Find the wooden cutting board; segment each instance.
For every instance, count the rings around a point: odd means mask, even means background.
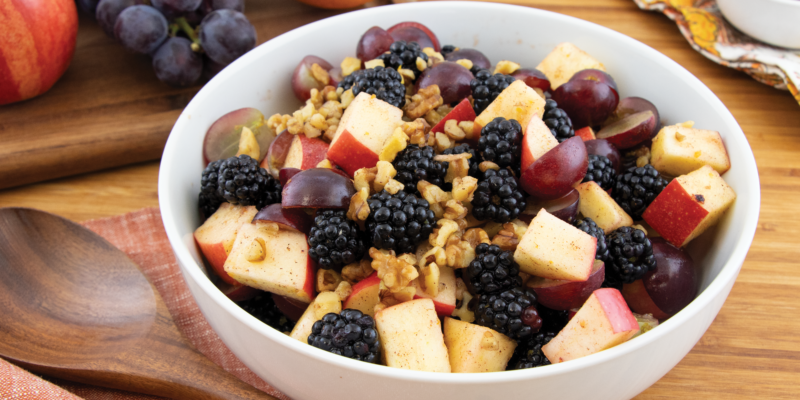
[[[187,88],[173,88],[156,80],[149,57],[130,53],[103,32],[93,19],[81,12],[75,54],[68,70],[49,92],[31,100],[0,107],[0,189],[160,158],[166,140],[174,122],[202,84]],[[292,0],[260,0],[246,2],[246,15],[257,30],[259,44],[292,29],[338,13],[308,6]]]

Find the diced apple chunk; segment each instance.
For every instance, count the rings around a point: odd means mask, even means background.
[[[602,71],[606,70],[603,64],[588,54],[571,43],[566,42],[560,44],[540,62],[536,69],[542,72],[549,80],[553,91],[566,82],[576,73],[585,69],[598,69]]]
[[[348,106],[343,115],[327,152],[327,159],[341,167],[352,177],[356,170],[363,168],[370,168],[375,166],[379,160],[379,156],[384,144],[402,121],[403,111],[396,107],[362,91]]]
[[[302,134],[294,135],[293,141],[288,151],[283,168],[295,168],[303,170],[314,168],[325,159],[328,148],[328,144],[321,140],[316,138],[309,138]]]
[[[369,316],[374,316],[374,308],[380,301],[380,285],[381,279],[377,277],[377,272],[374,272],[366,278],[353,285],[351,293],[345,301],[343,307],[346,309],[356,309]]]
[[[534,162],[550,150],[556,147],[560,143],[552,134],[549,128],[540,118],[537,117],[530,120],[524,132],[521,154],[521,170],[523,171]]]
[[[452,372],[487,372],[504,371],[517,345],[515,341],[500,333],[489,328],[446,317],[444,321],[444,340],[447,347]]]
[[[375,314],[375,321],[382,346],[382,355],[387,366],[404,369],[433,372],[451,372],[448,351],[444,341],[441,324],[435,310],[434,304],[431,299],[418,299],[405,302],[383,309]]]
[[[644,220],[663,237],[675,246],[680,247],[684,246],[707,229],[717,223],[720,218],[735,200],[736,195],[732,188],[728,185],[712,167],[707,165],[695,171],[675,178],[667,186],[653,201],[643,214]]]
[[[620,227],[633,225],[633,220],[616,202],[613,198],[594,181],[589,181],[579,184],[576,188],[580,195],[579,208],[580,213],[585,217],[589,217],[607,234]]]
[[[520,266],[520,271],[533,275],[549,279],[576,281],[586,281],[591,273],[594,262],[597,242],[595,238],[541,209],[532,220],[514,253],[514,259]]]
[[[227,202],[220,205],[219,209],[194,231],[194,238],[200,250],[215,272],[227,283],[232,285],[239,284],[225,272],[223,266],[234,244],[239,228],[243,225],[251,222],[258,211],[255,206],[247,206],[233,205]]]
[[[425,277],[421,276],[410,283],[416,288],[414,299],[423,298],[428,298],[432,299],[438,315],[443,316],[451,315],[455,309],[456,301],[456,278],[454,268],[443,266],[439,268],[439,290],[435,297],[431,296],[425,292],[419,281]]]
[[[474,121],[476,131],[480,129],[497,117],[502,117],[508,120],[513,119],[517,120],[520,124],[524,132],[530,120],[535,116],[541,119],[544,113],[545,100],[529,87],[521,80],[517,80],[512,83],[498,95]]]
[[[542,347],[542,351],[549,360],[554,364],[579,358],[610,348],[626,341],[635,335],[639,330],[639,325],[619,291],[613,288],[604,288],[595,291],[561,331],[547,344]]]
[[[314,292],[315,263],[308,255],[307,235],[296,231],[267,229],[254,224],[245,224],[240,228],[230,254],[224,265],[225,271],[236,280],[246,285],[308,303],[312,300]]]
[[[672,176],[677,176],[687,174],[705,165],[709,165],[720,174],[724,174],[731,166],[728,154],[719,132],[672,125],[664,127],[653,140],[651,151],[651,164],[660,172]]]

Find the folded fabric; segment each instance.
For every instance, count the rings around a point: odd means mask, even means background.
[[[124,252],[137,264],[159,292],[178,327],[189,340],[191,344],[215,363],[243,381],[279,399],[289,399],[253,373],[228,349],[206,321],[193,298],[182,276],[164,230],[159,210],[155,208],[147,208],[124,215],[84,222],[84,226],[95,232]],[[92,400],[131,400],[156,399],[157,397],[126,392],[52,379],[48,381],[0,359],[0,399],[70,400],[82,398]]]

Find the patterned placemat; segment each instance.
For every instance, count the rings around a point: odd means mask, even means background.
[[[792,50],[773,46],[759,41],[743,33],[731,25],[722,15],[715,0],[633,0],[641,9],[660,12],[675,21],[684,36],[694,49],[716,63],[745,72],[760,82],[782,90],[789,90],[797,102],[800,102],[800,50]]]

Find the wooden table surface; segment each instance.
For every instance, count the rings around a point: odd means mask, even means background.
[[[689,70],[708,86],[731,111],[745,132],[755,155],[761,179],[762,201],[759,224],[754,241],[737,281],[726,303],[706,334],[688,355],[668,374],[636,398],[800,398],[800,303],[797,299],[800,291],[800,205],[800,107],[786,91],[780,91],[756,82],[743,73],[717,65],[692,50],[673,23],[662,15],[639,10],[631,0],[518,0],[514,3],[562,13],[603,25],[639,40],[665,54]],[[138,118],[148,120],[147,140],[163,142],[180,110],[199,88],[172,89],[157,82],[146,59],[125,53],[88,18],[81,16],[77,50],[72,67],[52,91],[17,108],[13,123],[0,119],[6,133],[37,134],[27,128],[43,115],[60,111],[60,104],[75,102],[87,105],[78,114],[57,116],[64,126],[87,123],[100,130],[105,125]],[[49,211],[77,221],[112,216],[146,207],[157,207],[157,186],[158,160],[0,191],[0,206],[25,206]],[[248,0],[246,13],[258,32],[259,41],[263,42],[283,32],[337,13],[305,6],[290,0]],[[148,157],[156,158],[160,151]]]

